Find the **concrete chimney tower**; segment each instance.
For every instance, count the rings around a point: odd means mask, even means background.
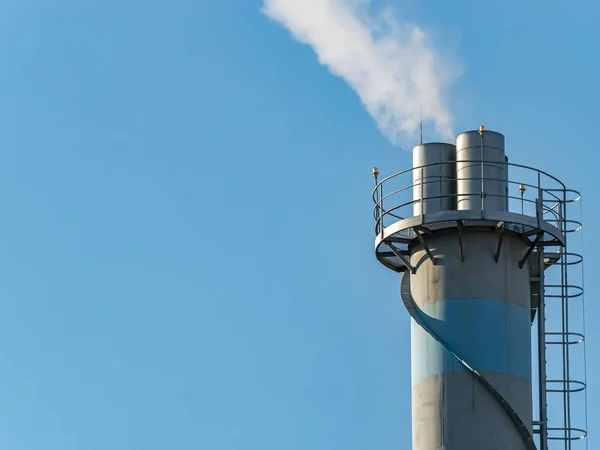
[[[376,257],[383,265],[401,274],[401,297],[411,319],[412,435],[413,450],[548,450],[552,441],[560,441],[558,448],[569,449],[577,433],[586,431],[571,426],[569,404],[575,392],[567,374],[560,380],[548,379],[546,372],[546,348],[554,343],[546,329],[546,298],[551,297],[545,284],[545,273],[549,267],[560,267],[560,287],[553,286],[565,303],[572,296],[566,269],[582,260],[573,259],[567,250],[567,238],[575,222],[567,219],[568,206],[579,199],[578,193],[568,189],[559,180],[536,169],[508,163],[504,135],[482,128],[457,135],[456,143],[427,143],[416,146],[413,151],[413,168],[378,181],[379,169],[374,170],[377,183],[374,193],[375,241]],[[563,386],[565,418],[558,426],[549,426],[546,401],[549,393],[557,391],[553,386]],[[563,326],[561,346],[568,348],[573,332]]]

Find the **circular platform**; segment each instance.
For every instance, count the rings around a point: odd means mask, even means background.
[[[578,201],[581,195],[576,191],[567,189],[563,183],[542,171],[518,164],[506,163],[506,172],[514,175],[507,179],[496,179],[484,178],[484,181],[506,182],[506,194],[502,196],[502,202],[495,203],[505,205],[505,210],[486,210],[487,199],[500,195],[483,193],[463,194],[441,192],[430,196],[432,184],[441,184],[448,179],[422,179],[423,170],[439,167],[448,163],[435,163],[414,167],[383,179],[373,191],[375,227],[375,252],[377,258],[384,266],[401,273],[407,269],[412,247],[418,244],[423,245],[430,235],[444,232],[457,234],[458,239],[462,233],[487,230],[502,236],[507,234],[521,238],[533,247],[541,243],[549,254],[560,254],[566,242],[566,234],[581,229],[581,222],[566,219],[567,205]],[[470,205],[481,206],[469,209],[456,209],[456,200],[459,195],[462,199],[471,197]],[[451,209],[437,210],[439,205],[447,205],[453,202],[455,207]],[[548,257],[548,264],[559,258]],[[468,161],[478,164],[482,161]]]

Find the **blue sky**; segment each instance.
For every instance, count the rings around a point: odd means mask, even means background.
[[[259,0],[88,1],[84,0],[3,0],[0,4],[0,188],[2,203],[0,267],[0,450],[99,450],[160,449],[255,450],[396,449],[410,446],[410,374],[409,319],[399,299],[399,278],[374,260],[370,170],[375,165],[388,174],[409,167],[412,154],[394,147],[381,135],[351,88],[319,65],[311,49],[292,40],[288,32],[259,13]],[[487,8],[478,1],[434,2],[403,2],[400,15],[428,29],[463,61],[465,72],[451,93],[456,131],[484,126],[505,133],[510,160],[535,166],[554,174],[584,195],[586,234],[590,400],[599,399],[600,333],[592,320],[600,311],[594,299],[600,294],[592,258],[600,249],[593,239],[600,216],[594,207],[598,164],[597,134],[600,64],[596,58],[598,2],[507,2]],[[590,425],[600,421],[598,401],[589,406]]]

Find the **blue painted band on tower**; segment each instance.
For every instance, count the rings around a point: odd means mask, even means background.
[[[422,316],[427,325],[450,347],[456,350],[472,368],[480,372],[489,371],[511,374],[526,380],[531,381],[531,350],[530,311],[521,306],[500,300],[480,299],[449,299],[421,306]],[[420,326],[413,321],[411,325],[412,371],[412,382],[414,383],[431,376],[449,372],[466,370],[463,366]]]

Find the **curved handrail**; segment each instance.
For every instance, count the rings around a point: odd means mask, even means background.
[[[587,387],[586,383],[578,380],[556,380],[548,379],[545,381],[549,384],[562,384],[568,386],[570,386],[565,389],[547,389],[547,392],[562,393],[575,393],[584,391]],[[570,387],[571,384],[578,386],[573,388]]]
[[[484,180],[489,181],[505,182],[508,184],[529,187],[533,189],[539,189],[553,196],[556,201],[565,202],[565,200],[552,193],[557,192],[568,192],[573,190],[550,188],[543,188],[537,185],[521,181],[517,181],[490,177],[484,177]],[[376,185],[372,192],[372,197],[375,204],[378,201],[376,195],[384,183],[394,178],[432,166],[452,164],[449,162],[436,162],[407,169],[387,177]],[[384,199],[395,194],[412,188],[416,186],[425,185],[429,183],[439,183],[441,178],[448,180],[472,181],[481,180],[481,177],[453,177],[451,178],[436,176],[434,180],[428,180],[421,178],[416,182],[413,180],[412,184],[389,194],[381,198]],[[578,198],[574,200],[566,200],[567,203],[580,200]],[[543,173],[532,168],[533,172]],[[484,163],[484,166],[491,165],[488,163]],[[562,184],[563,183],[557,180],[556,181]],[[462,195],[469,195],[467,194],[459,194]]]
[[[413,204],[417,204],[427,200],[440,199],[458,197],[480,197],[479,193],[451,193],[449,194],[430,196],[415,199],[395,206],[404,207]],[[392,210],[385,210],[382,205],[384,200],[419,185],[413,185],[404,188],[398,189],[376,201],[374,208],[374,216],[377,217],[376,213],[380,210],[384,212],[388,212]],[[536,205],[538,201],[515,196],[495,194],[493,193],[487,193],[486,196],[488,197],[505,198],[517,200]],[[562,215],[551,208],[543,208],[543,215],[548,213],[560,220],[562,220]],[[579,224],[577,221],[564,221],[567,222],[571,222]],[[433,181],[430,183],[440,183],[437,181]],[[545,203],[551,200],[543,200]],[[426,182],[422,184],[428,184]]]
[[[392,211],[429,200],[441,199],[457,197],[480,197],[480,193],[463,193],[459,194],[455,193],[438,195],[429,196],[410,200],[396,205],[390,209],[383,208],[381,200],[376,203],[373,210],[374,218],[378,218],[377,213],[381,211],[379,218],[388,215]],[[530,204],[537,205],[536,200],[526,199],[521,199],[520,197],[512,196],[508,196],[490,193],[485,195],[489,197],[504,198],[519,200]],[[554,216],[558,221],[562,221],[566,223],[573,223],[580,224],[580,222],[572,220],[564,220],[559,213],[548,208],[548,209],[543,210],[543,214],[548,214]],[[382,200],[406,189],[406,187],[386,196]],[[407,217],[399,216],[393,216],[404,220]]]
[[[582,286],[576,285],[551,285],[549,284],[544,287],[550,289],[565,289],[565,292],[560,294],[545,294],[545,297],[550,298],[560,298],[571,299],[583,296],[584,290]],[[575,291],[572,293],[570,292]]]
[[[380,234],[385,228],[391,224],[390,219],[395,222],[414,216],[415,210],[407,211],[405,215],[402,210],[421,204],[422,210],[427,202],[446,199],[467,199],[482,196],[479,192],[460,193],[455,192],[438,195],[429,195],[423,189],[430,184],[437,184],[452,180],[463,181],[480,181],[482,177],[448,177],[441,174],[428,175],[424,173],[424,169],[451,164],[453,165],[457,162],[444,161],[425,164],[409,168],[386,177],[377,183],[372,192],[372,198],[374,202],[373,216],[376,222],[375,233]],[[526,188],[531,188],[529,196],[504,194],[489,192],[484,193],[486,197],[506,199],[508,205],[508,212],[516,212],[517,204],[521,205],[519,213],[523,214],[523,205],[527,205],[526,216],[535,217],[539,214],[543,221],[567,233],[579,231],[582,226],[580,221],[568,220],[564,216],[566,204],[579,201],[582,195],[577,191],[572,189],[567,189],[563,182],[546,172],[526,165],[476,160],[459,161],[465,163],[479,164],[490,167],[504,166],[517,168],[526,171],[518,174],[518,178],[531,178],[537,175],[537,185],[525,180],[519,181],[512,179],[484,176],[484,180],[491,182],[500,182],[510,186],[518,185]],[[388,187],[391,181],[408,174],[412,174],[412,179],[403,186],[395,187],[389,192],[384,192],[384,187]],[[411,191],[415,192],[421,186],[421,194],[407,200],[405,194]],[[532,208],[536,209],[535,213],[531,214]],[[394,205],[390,208],[385,208],[389,204]]]
[[[572,224],[577,225],[573,228],[563,230],[563,232],[568,233],[572,233],[580,231],[583,227],[583,224],[579,221],[570,219],[566,219],[562,222],[566,225],[565,226],[568,224]]]
[[[546,332],[545,334],[548,336],[569,336],[567,337],[575,336],[578,340],[557,341],[546,341],[546,345],[577,345],[582,343],[585,341],[585,337],[582,333],[572,332]]]
[[[572,193],[576,194],[576,197],[573,199],[564,199],[563,201],[566,203],[572,203],[577,202],[581,200],[581,194],[579,191],[572,189],[565,189],[564,192],[567,193]]]
[[[539,169],[524,165],[506,162],[494,162],[482,160],[461,160],[460,163],[476,163],[486,165],[516,167],[528,170],[544,175],[560,184],[562,187],[561,191],[567,190],[566,185],[557,178]],[[411,172],[415,170],[438,165],[449,164],[457,164],[454,160],[453,162],[436,162],[413,167],[391,175],[383,179],[376,187],[374,193],[378,186],[378,185],[398,176]]]
[[[580,440],[586,438],[587,434],[586,430],[580,428],[568,427],[552,427],[547,429],[549,432],[556,431],[561,431],[565,433],[563,437],[549,435],[548,438],[550,440],[560,440],[565,441],[565,440],[569,441]],[[573,431],[579,433],[577,436],[573,437],[572,436]]]
[[[375,195],[381,192],[373,192],[373,200],[377,206],[381,206],[382,202],[386,199],[419,186],[424,186],[428,184],[436,184],[442,182],[440,179],[448,181],[476,181],[481,180],[481,177],[462,177],[458,178],[432,177],[436,179],[430,180],[420,179],[418,183],[414,181],[410,184],[389,193],[381,197]],[[552,193],[556,191],[556,189],[542,188],[532,184],[516,181],[495,178],[485,177],[484,180],[489,181],[504,182],[508,184],[512,184],[541,190],[543,192],[547,193],[553,197],[553,199],[542,199],[542,203],[557,202],[554,206],[545,210],[552,210],[557,206],[565,202],[565,201]],[[479,195],[479,193],[454,193],[443,196],[445,197]],[[512,196],[511,198],[535,203],[537,201],[521,197]],[[500,197],[506,197],[503,195],[489,193],[485,195]],[[382,186],[383,182],[377,185]]]
[[[566,255],[566,261],[563,263],[568,266],[573,265],[577,265],[583,263],[584,258],[583,254],[575,252],[564,252],[565,257]],[[568,260],[569,257],[574,257],[575,259],[571,261]]]
[[[559,261],[555,263],[554,264],[558,266],[568,266],[577,265],[583,263],[583,255],[579,253],[571,252],[562,252],[561,255],[565,257],[565,261]],[[574,259],[570,261],[567,259],[570,257],[574,257]]]
[[[413,199],[396,205],[389,209],[385,209],[378,203],[374,206],[373,215],[376,222],[375,233],[378,234],[381,232],[381,225],[385,229],[385,224],[383,222],[386,217],[392,217],[398,220],[402,220],[408,218],[393,213],[393,212],[413,205],[420,204],[424,201],[456,197],[469,197],[478,196],[480,195],[475,193],[461,194],[454,194],[428,196],[417,199]],[[544,219],[545,221],[555,225],[558,229],[558,223],[575,222],[577,221],[568,221],[563,219],[558,212],[547,210],[542,212],[542,216],[548,215],[552,216],[552,220]],[[536,201],[528,199],[523,199],[513,196],[506,196],[495,194],[486,194],[490,197],[495,197],[512,199],[516,199],[530,204],[537,205]],[[571,230],[567,230],[569,233]]]

